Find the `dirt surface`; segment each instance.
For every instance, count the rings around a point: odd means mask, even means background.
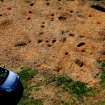
[[[87,83],[90,85],[96,85],[99,80],[98,75],[100,71],[97,63],[105,59],[105,49],[104,51],[105,43],[105,13],[101,11],[95,9],[91,7],[91,3],[86,0],[0,0],[0,64],[12,68],[20,67],[22,65],[29,65],[32,67],[36,67],[44,70],[49,69],[68,75],[74,79],[82,81]]]

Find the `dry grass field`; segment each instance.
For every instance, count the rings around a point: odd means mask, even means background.
[[[25,90],[26,94],[20,103],[20,105],[105,105],[105,92],[104,88],[105,84],[105,27],[105,0],[0,0],[0,66],[4,65],[8,68],[13,70],[17,72],[24,73],[21,75],[26,75],[26,77],[23,76],[22,78],[25,85]],[[30,77],[37,69],[38,72],[30,78]],[[27,68],[29,70],[36,70],[31,72],[31,71],[27,74]],[[30,80],[24,80],[26,78]]]

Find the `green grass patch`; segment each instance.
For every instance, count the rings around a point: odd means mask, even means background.
[[[30,67],[22,67],[21,70],[22,71],[18,73],[20,77],[22,80],[23,81],[27,81],[33,78],[38,72],[37,70],[29,68]]]
[[[102,62],[101,65],[102,71],[100,75],[100,82],[101,86],[105,88],[105,62]]]
[[[105,105],[105,101],[102,101],[97,104],[98,105]]]
[[[67,76],[59,75],[61,76],[57,76],[55,80],[56,80],[57,84],[61,86],[66,90],[72,93],[78,98],[83,98],[85,96],[90,94],[91,91],[92,93],[91,88],[88,87],[87,84],[79,81],[75,81],[70,78]]]
[[[105,69],[105,62],[103,62],[102,64],[101,62],[101,66],[104,71]]]
[[[101,73],[100,78],[101,79],[100,82],[101,86],[104,87],[105,87],[105,71],[104,69]]]
[[[69,77],[65,75],[58,75],[60,76],[56,76],[55,80],[56,80],[58,85],[65,85],[67,87],[74,81]]]
[[[22,67],[21,70],[22,71],[18,73],[20,77],[24,87],[24,93],[22,98],[18,105],[43,105],[43,103],[41,99],[37,99],[37,100],[31,98],[30,95],[32,89],[30,88],[32,88],[29,83],[29,79],[30,80],[39,72],[37,70],[29,68],[30,67]]]
[[[79,81],[76,81],[72,79],[66,75],[48,74],[50,75],[44,76],[45,80],[46,81],[43,81],[44,86],[45,84],[47,85],[51,83],[51,85],[56,84],[54,85],[62,87],[65,91],[66,91],[70,92],[71,96],[73,93],[73,97],[75,97],[78,101],[78,99],[80,100],[84,98],[82,97],[89,95],[91,92],[92,94],[91,88],[88,87],[87,84]],[[43,105],[44,100],[42,99],[40,99],[36,100],[30,97],[31,95],[32,90],[34,89],[36,91],[40,91],[39,88],[40,90],[39,86],[35,85],[36,86],[30,86],[29,82],[30,83],[29,79],[30,81],[36,74],[37,76],[38,71],[27,67],[23,67],[21,71],[18,73],[21,79],[24,86],[24,92],[23,97],[19,103],[18,105]],[[65,103],[65,105],[67,105],[70,103]]]

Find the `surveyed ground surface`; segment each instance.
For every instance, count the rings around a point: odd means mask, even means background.
[[[77,81],[77,80],[88,84],[89,86],[94,87],[99,84],[100,79],[99,75],[102,70],[99,66],[99,63],[105,61],[105,8],[104,1],[90,0],[92,1],[84,0],[0,0],[0,65],[5,65],[9,68],[17,68],[24,65],[28,65],[32,68],[37,68],[40,72],[40,70],[45,71],[53,71],[59,74],[63,74],[67,75],[74,80]],[[49,96],[55,97],[56,93],[54,95],[52,91],[57,91],[54,87],[47,87],[51,91]],[[103,96],[104,92],[102,91],[99,96],[99,101]],[[96,105],[96,103],[90,101],[90,105]],[[55,105],[50,103],[50,104],[46,102],[44,105]],[[32,83],[35,82],[34,78]],[[64,103],[58,105],[64,105]],[[41,90],[44,91],[46,90]],[[45,97],[47,96],[42,96]],[[70,104],[65,104],[66,105]]]

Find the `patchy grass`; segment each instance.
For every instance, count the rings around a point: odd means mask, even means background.
[[[103,101],[98,104],[99,105],[105,105],[105,101]]]
[[[74,94],[74,96],[75,94],[78,99],[82,98],[87,95],[89,95],[89,94],[91,90],[92,89],[88,87],[87,84],[79,81],[75,81],[70,78],[67,76],[59,75],[61,76],[57,76],[56,79],[57,84],[61,86],[66,90]]]
[[[22,80],[23,81],[27,81],[32,79],[38,72],[37,70],[29,68],[30,67],[22,67],[21,70],[22,68],[21,72],[18,73]]]
[[[100,82],[101,86],[105,88],[105,62],[103,62],[102,64],[101,62],[102,73],[101,71],[100,78],[101,79]]]
[[[74,81],[69,77],[65,75],[60,75],[56,77],[55,80],[56,80],[58,85],[65,85],[67,87]]]
[[[101,86],[104,87],[105,87],[105,71],[104,69],[101,73],[100,78],[101,79],[100,82]]]
[[[104,69],[105,71],[105,63],[104,61],[101,65],[102,69]]]
[[[43,105],[42,102],[42,100],[41,99],[37,99],[37,100],[31,98],[30,96],[31,88],[28,82],[30,81],[28,80],[31,80],[38,72],[38,71],[34,69],[34,70],[28,67],[23,67],[20,73],[18,73],[22,81],[24,88],[24,93],[22,98],[18,105]]]
[[[64,99],[60,98],[62,93],[57,93],[57,97],[55,95],[55,98],[53,99],[54,103],[56,103],[58,105],[58,103],[62,105],[76,105],[80,100],[80,104],[84,98],[84,97],[89,95],[90,97],[90,93],[94,92],[92,91],[93,90],[86,85],[88,84],[78,81],[76,81],[72,79],[66,75],[60,75],[52,73],[47,73],[46,75],[37,71],[27,67],[23,67],[21,71],[18,73],[21,78],[22,82],[24,86],[24,93],[22,98],[18,105],[43,105],[46,99],[46,95],[45,97],[43,91],[42,94],[42,98],[39,96],[35,98],[32,98],[32,92],[35,92],[35,94],[40,95],[41,95],[40,92],[41,91],[43,90],[39,87],[39,85],[44,88],[43,86],[48,87],[46,86],[50,87],[48,86],[54,86],[59,92],[59,89],[61,89],[71,97],[71,96],[73,97],[69,99],[71,100],[66,99],[68,100],[62,100]],[[35,80],[36,78],[36,83],[33,86],[31,85],[30,84],[33,77],[34,77]],[[44,81],[40,81],[40,78],[37,82],[37,79],[41,77],[41,76],[45,79]],[[50,97],[47,98],[49,101],[52,96]],[[59,100],[57,100],[57,98],[58,96],[59,98]]]

